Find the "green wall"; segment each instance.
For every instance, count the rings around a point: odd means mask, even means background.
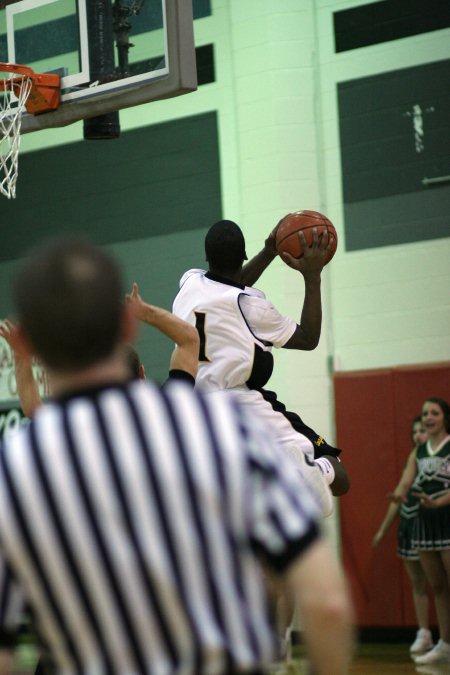
[[[448,213],[450,206],[450,190],[448,178],[450,171],[449,139],[450,135],[450,93],[449,89],[450,61],[445,60],[340,83],[338,87],[346,246],[348,251],[441,238],[448,235]],[[446,177],[445,181],[429,185],[423,180]]]

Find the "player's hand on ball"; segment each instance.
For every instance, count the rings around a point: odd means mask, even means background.
[[[282,253],[287,253],[295,258],[300,258],[304,255],[304,251],[307,247],[312,248],[317,238],[321,243],[322,237],[324,240],[319,248],[326,250],[327,255],[324,265],[328,264],[332,259],[337,249],[337,234],[334,226],[327,216],[315,211],[304,210],[287,214],[280,222],[275,231],[277,250],[284,261]],[[304,245],[304,240],[298,236],[299,231],[303,233],[306,241],[306,247]],[[323,237],[327,232],[328,238]]]
[[[285,263],[292,268],[297,270],[303,274],[320,273],[327,261],[328,256],[334,241],[333,237],[326,231],[321,234],[320,239],[316,228],[313,228],[312,244],[309,247],[306,238],[302,231],[297,232],[303,254],[301,258],[296,258],[286,252],[279,253]]]

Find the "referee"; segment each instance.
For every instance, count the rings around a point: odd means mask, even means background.
[[[38,251],[21,266],[14,287],[20,349],[39,355],[47,370],[54,399],[37,411],[30,425],[8,440],[0,452],[0,673],[11,673],[17,625],[29,611],[49,671],[67,675],[202,674],[264,673],[276,651],[275,636],[259,565],[260,558],[280,573],[299,602],[310,656],[317,673],[331,675],[346,673],[352,650],[351,608],[340,569],[318,529],[317,507],[299,475],[256,417],[250,418],[228,394],[207,401],[182,382],[171,382],[163,391],[146,381],[129,382],[123,345],[133,340],[136,322],[128,305],[124,303],[121,276],[115,263],[100,250],[77,240],[57,240]]]

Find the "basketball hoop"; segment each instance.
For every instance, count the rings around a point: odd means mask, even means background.
[[[55,74],[36,74],[31,68],[21,65],[0,62],[0,72],[18,73],[15,77],[0,78],[0,192],[8,198],[15,198],[18,172],[18,158],[20,147],[20,135],[22,116],[25,110],[33,115],[57,109],[60,101],[60,76]]]

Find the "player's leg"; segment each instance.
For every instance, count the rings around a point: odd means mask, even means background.
[[[314,461],[314,449],[310,440],[305,436],[297,432],[283,415],[276,412],[257,390],[250,390],[244,386],[230,390],[242,406],[248,410],[250,415],[256,415],[268,425],[280,446],[290,458],[311,488],[316,498],[323,517],[329,516],[333,511],[333,500],[331,491],[324,473]],[[214,396],[216,392],[211,392],[208,396]]]
[[[346,494],[350,487],[350,482],[349,477],[344,465],[339,459],[342,450],[329,444],[323,436],[319,434],[312,428],[308,426],[298,414],[287,410],[285,405],[279,400],[275,392],[264,389],[258,391],[276,414],[282,415],[284,419],[288,421],[294,431],[307,438],[312,443],[314,454],[313,459],[319,465],[334,496],[340,496]]]

